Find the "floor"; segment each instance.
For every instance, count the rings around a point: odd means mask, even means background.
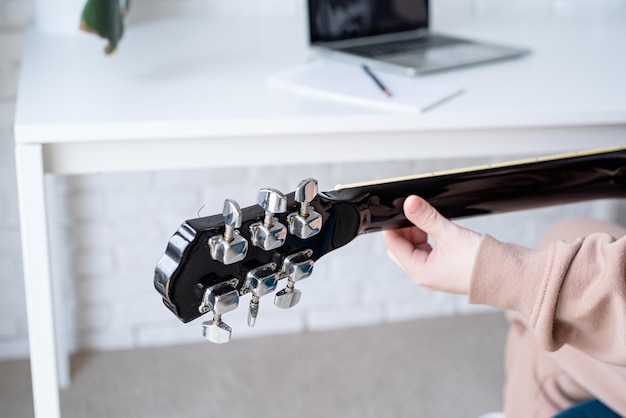
[[[490,313],[427,319],[368,327],[293,335],[235,340],[223,346],[206,343],[134,350],[76,354],[72,358],[72,386],[61,392],[62,417],[169,417],[279,418],[284,417],[456,417],[475,417],[501,408],[501,391],[503,380],[503,349],[506,327],[502,314]],[[19,418],[33,417],[29,364],[27,360],[0,362],[0,417]]]

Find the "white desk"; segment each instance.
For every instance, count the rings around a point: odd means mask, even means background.
[[[306,163],[413,159],[498,154],[545,154],[618,145],[626,143],[626,47],[626,26],[620,22],[596,24],[538,24],[477,22],[454,30],[459,34],[528,46],[534,53],[518,60],[435,75],[428,77],[463,86],[466,93],[422,115],[381,111],[290,95],[265,89],[265,76],[303,62],[308,54],[300,22],[259,20],[241,22],[213,17],[162,20],[133,25],[127,32],[116,57],[103,57],[101,41],[86,35],[52,35],[33,32],[26,40],[16,115],[16,158],[35,410],[37,418],[59,416],[58,381],[68,382],[66,352],[57,349],[54,315],[53,283],[51,279],[45,179],[45,173],[69,174],[140,170],[184,169],[211,166],[282,165]]]

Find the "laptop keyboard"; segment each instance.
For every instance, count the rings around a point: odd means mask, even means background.
[[[463,43],[464,41],[458,39],[441,36],[436,36],[430,35],[417,38],[398,40],[374,44],[342,48],[340,51],[362,56],[371,57],[396,54],[413,51],[417,51],[428,48],[445,46],[454,44]]]

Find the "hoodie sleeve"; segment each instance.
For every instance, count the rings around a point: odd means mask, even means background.
[[[487,235],[482,238],[472,274],[469,297],[471,303],[485,304],[504,309],[517,311],[525,317],[541,345],[548,351],[556,351],[566,343],[604,362],[626,366],[626,237],[616,240],[607,234],[597,233],[570,242],[556,241],[537,251],[512,244],[502,243]]]

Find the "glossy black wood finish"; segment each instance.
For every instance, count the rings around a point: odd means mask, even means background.
[[[319,194],[311,204],[324,217],[322,231],[317,235],[305,240],[289,235],[284,246],[269,252],[251,246],[245,261],[228,266],[223,265],[210,257],[208,241],[211,236],[223,233],[224,221],[220,215],[187,220],[170,239],[166,251],[156,267],[154,283],[169,309],[185,323],[201,315],[198,310],[205,288],[234,278],[238,280],[237,288],[241,290],[245,276],[249,270],[274,261],[280,266],[285,256],[307,249],[313,250],[312,260],[317,260],[325,254],[347,244],[360,234],[387,229],[411,226],[402,213],[402,204],[408,195],[417,194],[427,199],[446,217],[456,218],[540,207],[595,199],[622,197],[626,196],[626,149],[596,154],[491,168],[484,168],[399,181],[353,187]],[[243,223],[240,234],[249,240],[249,224],[263,219],[265,213],[258,205],[243,209]],[[292,193],[288,197],[288,212],[277,217],[286,226],[286,214],[299,210]]]
[[[399,228],[411,225],[401,212],[404,199],[410,194],[417,194],[426,199],[446,217],[455,218],[506,212],[605,198],[615,198],[624,197],[626,192],[626,149],[599,154],[502,166],[457,172],[445,175],[437,175],[389,183],[383,183],[323,193],[324,197],[332,201],[351,202],[361,214],[359,233],[373,232],[382,229]]]

